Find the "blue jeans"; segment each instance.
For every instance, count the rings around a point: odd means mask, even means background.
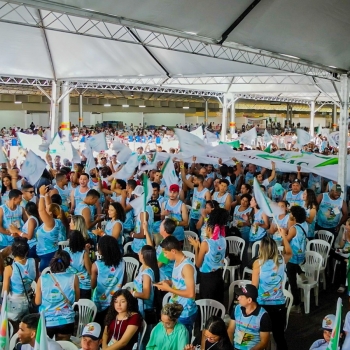
[[[196,321],[197,313],[199,311],[195,310],[197,311],[192,315],[188,317],[180,317],[178,320],[179,323],[184,325],[188,331],[189,335],[189,342],[187,343],[191,344],[192,333],[193,329],[194,322]]]
[[[39,259],[39,258],[36,252],[36,245],[33,246],[33,247],[29,249],[28,255],[28,259],[29,258]]]
[[[40,272],[42,272],[45,268],[49,266],[51,260],[55,254],[57,252],[52,252],[47,254],[39,256],[38,256],[40,260],[39,269]]]

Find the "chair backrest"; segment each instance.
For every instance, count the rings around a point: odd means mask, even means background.
[[[185,251],[194,252],[194,248],[189,242],[188,237],[191,237],[198,240],[199,239],[197,234],[195,232],[191,231],[184,231],[184,235],[185,237],[183,246],[183,250]]]
[[[33,280],[31,284],[31,287],[35,293],[36,291],[37,283]]]
[[[79,319],[78,324],[76,336],[78,338],[81,336],[83,329],[85,325],[93,321],[94,321],[97,312],[97,308],[95,304],[95,303],[88,299],[80,299],[79,301],[74,303],[73,306],[78,306]]]
[[[71,342],[69,341],[56,341],[62,348],[64,350],[78,350],[78,347]]]
[[[137,275],[140,264],[135,258],[129,257],[123,257],[123,259],[125,262],[125,269],[127,276],[127,282],[131,282],[134,281],[134,280]]]
[[[302,266],[306,276],[311,277],[316,281],[320,280],[319,279],[320,270],[322,266],[323,260],[322,256],[318,252],[312,251],[306,251],[305,254],[305,262]]]
[[[140,338],[139,343],[141,345],[147,329],[147,324],[145,320],[143,320],[142,323],[142,330]],[[140,345],[138,348],[139,349],[140,349]]]
[[[261,243],[260,239],[259,241],[254,242],[252,246],[252,258],[254,258],[258,256],[259,254],[260,247]]]
[[[14,328],[11,322],[8,322],[8,328],[9,338],[11,339],[14,334]]]
[[[345,228],[345,225],[341,225],[341,226],[338,233],[336,240],[335,238],[334,246],[335,248],[339,248],[340,247],[340,243],[342,239]]]
[[[228,265],[228,261],[225,257],[224,259],[224,263],[223,274],[222,275],[223,279],[225,279],[225,275]]]
[[[228,245],[228,252],[231,254],[239,255],[242,262],[244,247],[245,249],[245,242],[242,238],[233,236],[235,237],[226,237],[227,247]]]
[[[327,263],[327,261],[329,254],[331,246],[328,242],[322,239],[316,239],[309,241],[307,244],[306,251],[314,251],[319,252],[323,259],[322,266],[324,268],[325,268]]]
[[[183,250],[183,255],[184,253],[185,257],[189,258],[194,264],[195,262],[195,254],[191,252]]]
[[[280,253],[282,255],[284,251],[284,246],[278,246],[279,255]]]
[[[128,247],[132,245],[132,242],[129,242],[125,244],[123,248],[124,250],[124,255],[128,254]]]
[[[50,267],[46,267],[41,273],[41,275],[43,275],[51,272],[51,271]]]
[[[285,304],[287,309],[286,318],[286,323],[285,330],[287,329],[289,318],[290,312],[294,301],[294,297],[293,297],[292,293],[285,289],[284,288],[283,293],[286,298],[286,304]]]
[[[61,247],[62,250],[67,247],[69,246],[69,240],[64,240],[66,241],[62,241],[58,242],[58,246]]]
[[[19,341],[19,339],[17,338],[19,338],[17,333],[15,333],[10,340],[10,342],[9,349],[12,350],[14,349],[16,345]]]
[[[169,292],[165,294],[163,298],[162,305],[163,306],[169,303],[171,296],[172,298],[172,293]]]
[[[233,282],[232,282],[229,287],[229,295],[228,293],[229,298],[228,309],[227,308],[228,312],[232,304],[234,296],[234,291],[235,287],[248,284],[251,284],[251,281],[249,280],[237,280]]]
[[[315,232],[315,237],[319,239],[326,240],[324,241],[328,242],[332,247],[334,239],[334,235],[330,232],[326,230],[319,230]]]
[[[200,325],[200,332],[204,329],[206,321],[212,316],[217,315],[218,315],[220,311],[221,313],[220,317],[223,319],[225,315],[225,307],[220,302],[210,299],[201,299],[195,301],[200,311],[201,318]]]
[[[125,284],[122,288],[122,289],[126,289],[130,291],[131,293],[133,290],[134,286],[134,282],[129,282]]]

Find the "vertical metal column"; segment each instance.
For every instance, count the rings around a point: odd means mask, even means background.
[[[227,94],[224,94],[222,106],[222,127],[220,140],[224,142],[226,141],[227,123],[227,109],[228,101]]]
[[[332,125],[331,129],[334,131],[336,131],[337,125],[337,106],[334,102],[333,108],[332,121]]]
[[[232,102],[231,104],[230,121],[230,130],[231,138],[232,138],[234,133],[235,133],[236,122],[235,121],[235,103],[236,101],[233,96]]]
[[[312,101],[310,104],[310,128],[309,132],[312,138],[313,136],[314,138],[314,127],[315,111],[315,101]]]
[[[62,85],[62,96],[65,96],[62,98],[61,107],[61,133],[62,141],[65,142],[69,142],[70,138],[70,122],[69,118],[70,106],[69,81],[65,81]]]
[[[293,118],[293,114],[292,105],[289,105],[289,116],[290,124],[290,128],[292,128]]]
[[[348,119],[349,97],[349,79],[346,74],[342,74],[340,78],[341,90],[340,94],[341,100],[341,106],[339,122],[339,143],[338,166],[338,182],[341,186],[346,197],[347,186],[346,188],[347,180],[347,154],[348,132]]]
[[[55,128],[56,124],[56,100],[57,96],[56,87],[56,81],[53,80],[52,83],[51,97],[50,114],[50,131],[51,139],[53,139],[56,131],[57,129]],[[58,109],[58,104],[57,107]]]
[[[204,122],[205,126],[208,126],[208,99],[206,99],[205,102],[205,120]]]
[[[82,128],[83,126],[83,95],[81,94],[79,94],[79,128]]]
[[[287,102],[286,115],[286,127],[289,128],[289,105]]]

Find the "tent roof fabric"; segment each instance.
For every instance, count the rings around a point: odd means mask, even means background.
[[[7,49],[0,56],[0,76],[28,77],[86,82],[119,82],[124,79],[135,80],[145,77],[148,86],[204,90],[222,93],[244,93],[297,98],[307,100],[338,101],[339,77],[350,69],[350,16],[350,2],[330,0],[272,0],[256,1],[256,5],[246,16],[242,16],[251,4],[253,0],[222,0],[218,2],[207,0],[162,0],[127,1],[115,0],[96,1],[92,0],[16,0],[0,1],[0,46]],[[223,45],[219,44],[228,28],[240,18],[240,22],[228,35]]]

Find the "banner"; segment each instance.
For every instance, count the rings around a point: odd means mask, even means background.
[[[254,140],[254,144],[257,138],[257,132],[255,127],[244,133],[240,136],[240,142],[248,146],[251,146]]]
[[[247,124],[251,125],[255,127],[264,128],[266,127],[266,120],[268,120],[268,118],[266,117],[252,118],[248,118],[247,116],[246,121],[247,119]]]

